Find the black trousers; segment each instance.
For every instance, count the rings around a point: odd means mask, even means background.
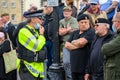
[[[17,72],[18,71],[14,70],[10,72],[5,75],[6,76],[0,77],[0,80],[17,80]]]
[[[73,72],[72,73],[72,80],[84,80],[84,74]]]
[[[95,75],[91,75],[91,79],[89,80],[104,80],[104,76],[103,75],[99,76]]]
[[[44,80],[41,78],[37,78],[31,75],[29,71],[28,71],[26,67],[22,67],[21,69],[20,67],[19,73],[20,79],[23,80]]]

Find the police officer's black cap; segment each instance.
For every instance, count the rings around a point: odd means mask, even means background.
[[[77,21],[84,20],[89,20],[89,16],[86,14],[82,14],[78,16]]]
[[[26,13],[25,17],[28,18],[39,17],[37,18],[43,19],[43,12],[42,14],[43,10],[37,10],[39,11],[30,12]]]
[[[109,20],[104,18],[97,18],[99,19],[95,20],[95,24],[98,23],[105,23],[110,24]]]
[[[24,18],[25,17],[28,15],[26,14],[30,12],[27,11],[26,10],[23,14]]]

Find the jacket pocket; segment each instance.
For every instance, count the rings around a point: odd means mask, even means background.
[[[120,70],[116,71],[115,72],[115,80],[120,80]]]
[[[115,80],[115,64],[111,64],[111,63],[105,67],[107,68],[105,69],[104,70],[104,79],[107,80]]]

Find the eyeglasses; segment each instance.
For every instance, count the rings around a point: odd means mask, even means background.
[[[92,5],[96,5],[98,4],[92,3],[90,4]]]
[[[96,27],[97,27],[101,25],[106,25],[103,23],[97,23],[93,26]]]
[[[49,6],[48,5],[44,5],[44,8],[48,8]]]
[[[44,7],[49,7],[46,5],[44,5]]]

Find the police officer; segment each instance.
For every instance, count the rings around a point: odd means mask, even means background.
[[[19,73],[21,80],[42,80],[44,77],[44,66],[43,62],[40,57],[41,55],[40,51],[42,50],[44,45],[46,41],[44,36],[43,33],[44,35],[44,30],[43,26],[41,26],[43,20],[42,19],[42,14],[41,12],[43,11],[34,11],[36,12],[31,12],[26,15],[26,17],[30,19],[25,27],[24,27],[19,31],[18,36],[18,41],[17,39],[18,45],[18,55],[17,66],[20,66],[18,67]]]

